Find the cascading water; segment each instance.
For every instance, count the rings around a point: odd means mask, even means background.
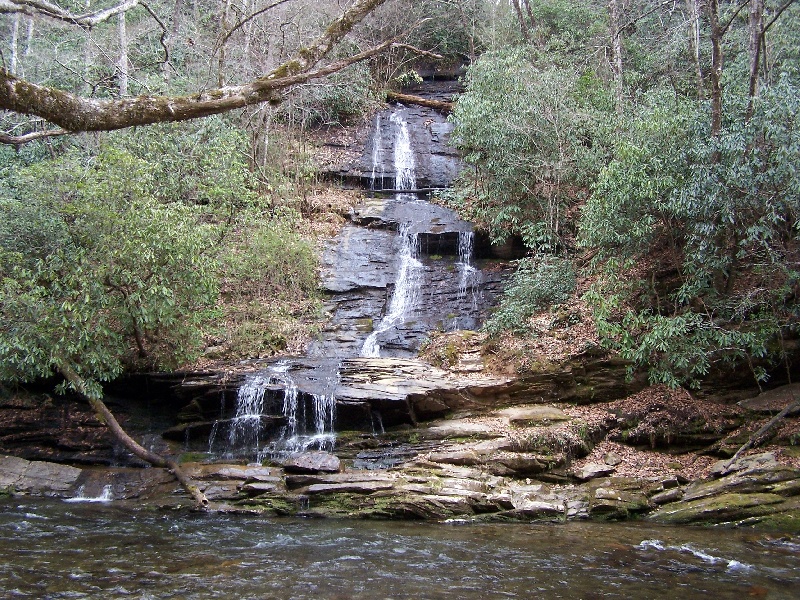
[[[385,172],[383,164],[384,160],[383,155],[382,124],[382,116],[378,112],[376,119],[375,128],[372,141],[373,146],[372,151],[372,168],[370,182],[370,190],[382,189]]]
[[[362,345],[361,357],[380,357],[380,346],[378,342],[378,336],[403,322],[418,300],[424,265],[418,260],[419,248],[418,234],[412,232],[411,223],[404,223],[399,227],[400,247],[397,277],[387,313]],[[390,121],[395,125],[394,152],[395,190],[416,190],[415,160],[407,124],[400,110],[395,110],[390,117]],[[396,199],[415,198],[413,194],[399,193]],[[377,169],[373,163],[373,172]]]
[[[407,123],[403,117],[401,111],[397,110],[392,113],[390,120],[395,126],[394,155],[395,181],[395,189],[400,190],[414,190],[417,188],[416,179],[416,167],[414,155],[411,145],[410,137]]]
[[[399,234],[401,242],[400,259],[397,278],[391,299],[388,312],[365,341],[361,351],[361,357],[380,357],[380,346],[378,342],[379,335],[402,323],[413,308],[419,297],[423,270],[423,264],[418,260],[419,244],[418,236],[410,231],[410,224],[403,224],[400,229]]]
[[[231,457],[242,455],[254,457],[259,462],[265,459],[313,449],[331,450],[335,443],[335,395],[331,392],[310,394],[301,392],[289,372],[291,362],[280,361],[265,371],[248,377],[238,390],[235,415],[230,421],[224,456]],[[267,435],[264,417],[279,410],[284,423],[275,437],[265,444]],[[210,451],[213,451],[219,420],[213,429],[209,442]],[[267,392],[278,392],[281,397],[281,401],[275,401]],[[308,401],[311,415],[307,415],[306,405]],[[332,391],[336,385],[327,385]]]
[[[469,291],[471,293],[473,309],[477,306],[480,271],[473,264],[474,233],[470,231],[459,232],[459,239],[458,246],[459,256],[458,265],[460,273],[458,299],[462,300],[466,298]]]

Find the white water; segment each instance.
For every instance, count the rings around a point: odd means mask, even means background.
[[[419,244],[418,234],[411,232],[411,223],[405,223],[400,226],[398,233],[401,241],[397,277],[387,313],[364,342],[360,353],[362,357],[380,357],[382,351],[377,337],[392,328],[403,323],[418,301],[424,265],[418,260]],[[395,188],[399,190],[416,190],[416,165],[407,123],[398,109],[390,115],[390,120],[395,126],[394,150]],[[380,158],[373,150],[373,175],[378,167],[374,162]],[[397,198],[415,197],[411,194],[398,194]]]
[[[382,118],[379,112],[376,117],[375,129],[372,141],[373,145],[372,158],[372,167],[370,183],[370,189],[376,190],[376,181],[380,181],[381,188],[385,173],[383,164],[382,129]]]
[[[85,490],[84,486],[80,486],[77,491],[77,495],[75,497],[66,499],[63,501],[70,503],[106,503],[113,500],[112,485],[106,485],[99,496],[93,497],[84,497]]]
[[[395,188],[398,190],[414,190],[417,188],[416,179],[416,165],[409,134],[408,126],[399,110],[392,113],[390,120],[395,126],[394,155],[394,166],[396,175]]]
[[[474,232],[459,232],[459,256],[458,265],[460,274],[458,300],[466,299],[468,291],[471,293],[473,309],[477,306],[478,299],[477,294],[479,287],[479,278],[480,272],[473,264]]]
[[[321,394],[311,394],[311,424],[307,423],[305,401],[289,371],[292,364],[288,361],[280,361],[262,373],[249,376],[238,390],[235,416],[231,420],[227,443],[224,455],[230,457],[244,453],[255,456],[257,461],[276,455],[304,451],[311,449],[332,450],[336,439],[334,426],[336,397],[333,393]],[[281,387],[282,399],[280,411],[285,420],[276,439],[264,444],[263,417],[270,414],[270,409],[275,410],[265,398],[267,390]],[[212,452],[217,431],[216,423],[209,438],[209,451]]]
[[[419,299],[423,270],[423,264],[418,260],[419,244],[418,236],[410,231],[410,224],[403,224],[400,229],[399,234],[401,240],[400,261],[396,282],[387,313],[364,342],[361,352],[361,357],[380,357],[381,349],[377,337],[392,328],[403,323],[412,310]]]

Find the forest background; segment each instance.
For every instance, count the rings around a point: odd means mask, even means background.
[[[220,1],[192,0],[110,3],[0,0],[2,50],[0,167],[0,380],[11,384],[60,373],[85,394],[100,395],[100,385],[127,370],[174,368],[201,357],[229,360],[298,350],[322,320],[314,248],[337,227],[349,199],[329,192],[314,169],[312,132],[366,119],[384,100],[385,90],[415,82],[435,52],[448,67],[467,65],[464,90],[453,111],[454,141],[468,165],[456,185],[438,198],[500,239],[519,235],[528,250],[485,332],[488,349],[502,341],[525,355],[538,340],[578,318],[592,321],[598,344],[624,358],[655,382],[696,387],[713,366],[745,367],[761,382],[777,369],[789,372],[797,342],[800,191],[800,131],[800,7],[792,0],[623,0],[572,2],[557,0]],[[78,98],[114,102],[148,95],[196,100],[265,76],[293,81],[250,104],[199,119],[118,129],[68,118],[72,106],[39,100],[37,90],[65,90]],[[22,101],[8,90],[22,90],[20,82],[42,85]],[[338,67],[304,80],[302,75],[317,65]],[[335,18],[364,9],[346,28]],[[325,38],[339,37],[318,56],[313,54]]]

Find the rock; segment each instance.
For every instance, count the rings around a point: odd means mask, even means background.
[[[784,502],[784,498],[774,494],[727,493],[717,496],[709,497],[687,502],[681,502],[669,504],[650,514],[647,518],[656,522],[676,524],[699,522],[719,523],[724,522],[733,522],[756,516],[766,515],[777,510],[776,506]]]
[[[251,495],[256,495],[268,493],[276,493],[285,491],[285,486],[279,481],[274,482],[260,481],[254,481],[252,482],[243,484],[240,489],[244,493]]]
[[[505,453],[491,458],[485,457],[483,460],[488,471],[494,475],[499,476],[517,478],[525,478],[539,475],[545,472],[555,465],[555,461],[551,462],[552,457],[537,454],[523,453]]]
[[[473,450],[461,450],[463,451],[434,452],[429,454],[428,458],[431,462],[465,466],[474,466],[482,464],[486,461]]]
[[[286,476],[285,480],[288,487],[293,488],[297,488],[317,484],[339,484],[370,481],[377,481],[392,482],[396,479],[393,475],[387,472],[375,471],[359,471],[349,472],[326,474],[291,474]]]
[[[773,415],[778,413],[785,408],[800,400],[800,383],[785,385],[762,393],[755,397],[738,402],[739,406],[748,410],[760,413]],[[800,406],[791,412],[786,416],[791,417],[800,415]]]
[[[641,482],[634,478],[612,478],[600,479],[589,488],[589,515],[605,519],[626,519],[633,513],[644,512],[650,508],[650,503],[644,492]]]
[[[736,472],[717,480],[701,481],[690,484],[686,490],[684,498],[687,501],[730,493],[751,493],[774,492],[777,485],[800,479],[800,470],[778,465],[778,466],[754,470]]]
[[[253,481],[275,482],[282,480],[282,470],[270,467],[221,464],[206,464],[190,463],[183,466],[188,475],[197,480],[230,480]]]
[[[27,493],[45,495],[60,495],[72,489],[82,472],[81,469],[65,465],[40,461],[32,461],[10,456],[0,456],[0,490],[7,490],[13,493]]]
[[[285,460],[282,465],[287,472],[294,473],[318,473],[322,472],[331,473],[335,473],[341,471],[341,464],[339,458],[327,452],[307,452],[295,455]]]
[[[551,406],[539,405],[540,406],[512,407],[499,411],[497,415],[508,420],[509,424],[513,426],[524,427],[543,425],[571,420],[571,417],[559,409]]]
[[[734,472],[749,471],[757,469],[772,469],[779,466],[774,454],[770,452],[741,457],[732,463],[730,460],[723,460],[719,461],[712,466],[710,473],[713,476],[720,477]]]
[[[420,430],[420,436],[425,439],[434,440],[443,440],[457,438],[463,438],[484,439],[501,437],[502,434],[497,432],[487,425],[480,423],[458,420],[452,420]]]
[[[607,454],[604,458],[604,464],[611,466],[617,466],[623,462],[622,457],[617,453],[612,451]]]
[[[353,482],[329,483],[313,484],[298,490],[298,492],[311,495],[318,494],[350,493],[361,494],[370,494],[379,491],[391,490],[393,487],[393,483],[388,481],[355,481]]]
[[[577,471],[575,472],[575,476],[582,481],[586,481],[600,477],[605,477],[611,474],[615,471],[615,467],[607,464],[592,463],[588,463]]]
[[[654,505],[661,505],[676,502],[682,499],[684,493],[681,488],[672,488],[674,489],[669,489],[656,494],[649,499]]]

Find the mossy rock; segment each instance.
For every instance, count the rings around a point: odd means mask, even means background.
[[[743,521],[753,517],[760,517],[774,513],[784,512],[786,507],[779,506],[786,502],[785,498],[776,494],[766,493],[749,494],[745,493],[729,493],[721,495],[703,498],[688,502],[679,502],[668,505],[649,515],[648,519],[656,522],[671,524],[706,523],[726,523]]]

